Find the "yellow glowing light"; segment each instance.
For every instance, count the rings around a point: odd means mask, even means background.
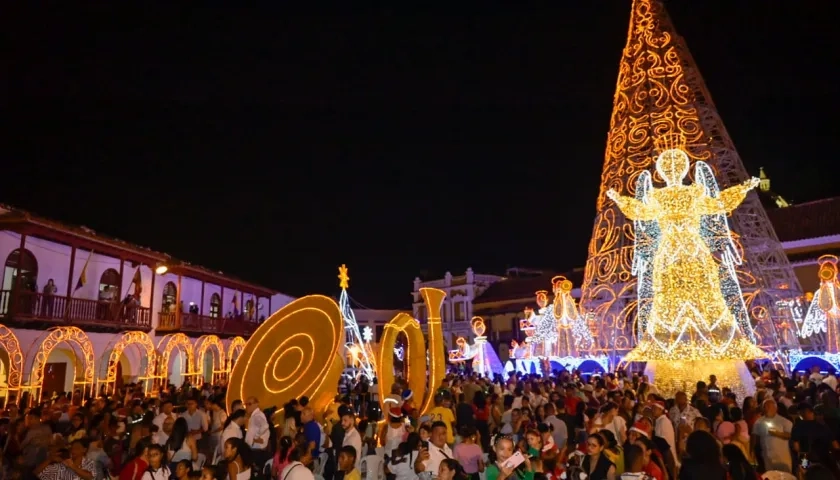
[[[472,329],[474,333],[477,337],[483,337],[486,330],[485,322],[484,322],[483,318],[477,316],[472,319],[471,323],[472,325]]]
[[[721,266],[713,256],[700,230],[705,217],[728,214],[739,205],[747,193],[759,183],[757,178],[729,188],[712,198],[699,180],[691,185],[682,184],[689,170],[689,158],[682,149],[666,149],[657,157],[656,169],[667,185],[661,188],[648,187],[641,200],[620,195],[613,189],[606,193],[629,220],[656,223],[658,245],[647,252],[652,257],[639,267],[638,275],[650,275],[650,310],[639,314],[639,326],[643,329],[638,346],[625,357],[625,361],[750,359],[767,357],[747,336],[753,333],[748,325],[740,326],[722,290]],[[736,282],[727,296],[741,302],[741,293]],[[698,172],[695,177],[704,178],[704,164],[698,161]],[[727,264],[734,270],[734,260],[728,259]],[[639,301],[645,301],[640,288]]]
[[[155,273],[159,275],[163,275],[164,274],[168,271],[168,267],[165,265],[161,265],[163,264],[159,265],[155,268]]]
[[[820,287],[811,297],[811,302],[801,328],[799,335],[805,338],[822,333],[826,333],[826,353],[840,353],[840,281],[838,281],[838,257],[831,255],[823,255],[818,260],[820,267],[817,275],[820,280]]]
[[[33,357],[33,361],[28,388],[36,390],[32,400],[40,398],[39,392],[43,382],[46,364],[51,353],[59,344],[64,343],[79,349],[83,366],[81,378],[74,376],[74,385],[81,385],[83,397],[94,385],[95,357],[93,345],[86,333],[77,327],[69,326],[65,327],[55,327],[47,331],[46,336],[40,343],[38,349]],[[78,375],[78,367],[75,374]]]
[[[168,382],[169,374],[169,366],[172,353],[177,347],[186,357],[185,361],[182,361],[185,369],[181,376],[192,376],[194,363],[194,350],[193,345],[189,338],[182,333],[164,335],[159,342],[157,350],[160,352],[160,360],[158,363],[158,374],[156,377],[162,379],[164,383]]]
[[[238,336],[231,339],[228,348],[226,357],[227,361],[226,369],[228,374],[230,373],[235,363],[245,346],[246,342],[244,338]]]
[[[194,383],[197,387],[201,387],[205,380],[203,372],[205,355],[211,346],[215,353],[212,357],[212,375],[213,381],[220,379],[226,373],[226,351],[219,337],[212,335],[206,335],[199,338],[196,343],[194,348],[195,352],[195,365],[193,369],[196,379]]]
[[[445,375],[445,368],[442,343],[443,335],[440,314],[440,310],[446,294],[442,290],[430,288],[421,288],[420,292],[424,299],[428,316],[428,355],[429,361],[427,378],[427,350],[420,325],[417,320],[402,312],[396,316],[385,326],[380,343],[380,352],[377,364],[377,375],[381,392],[390,392],[394,382],[394,363],[393,354],[399,333],[405,334],[407,341],[405,357],[408,371],[408,384],[418,402],[418,409],[421,415],[430,410],[435,392],[440,385]],[[380,405],[384,412],[386,407],[384,403],[385,395],[380,395]]]
[[[645,375],[654,380],[658,394],[666,398],[673,398],[678,391],[690,393],[694,391],[698,380],[708,379],[710,375],[714,375],[718,378],[717,386],[722,387],[729,387],[741,402],[747,396],[755,396],[755,383],[744,361],[734,360],[698,360],[694,361],[657,361],[648,363],[645,370]]]
[[[343,263],[339,268],[339,273],[338,277],[340,280],[340,288],[345,289],[349,288],[349,282],[350,278],[348,274],[348,267]]]
[[[5,351],[9,358],[6,385],[2,390],[5,393],[4,398],[4,404],[9,401],[9,393],[16,392],[21,388],[21,383],[24,366],[24,356],[17,337],[12,330],[0,324],[0,347]]]
[[[229,406],[234,400],[244,400],[251,396],[258,398],[262,405],[283,405],[290,400],[307,396],[315,412],[321,414],[333,400],[344,364],[340,350],[344,343],[344,324],[339,307],[332,299],[319,295],[310,295],[294,301],[277,311],[261,324],[245,345],[231,372],[226,401]]]
[[[143,380],[154,378],[155,374],[156,365],[158,361],[158,353],[153,343],[151,338],[146,332],[138,331],[130,331],[122,334],[118,337],[112,347],[106,348],[106,352],[110,352],[107,361],[103,362],[106,368],[105,378],[99,379],[99,385],[105,385],[107,389],[114,393],[116,392],[116,383],[118,366],[122,355],[126,348],[133,345],[138,347],[141,351],[141,355],[146,361],[146,370],[143,374]],[[149,382],[144,382],[146,391],[148,394]]]

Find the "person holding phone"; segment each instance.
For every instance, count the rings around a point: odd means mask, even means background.
[[[416,473],[420,474],[424,472],[432,478],[436,478],[439,470],[441,460],[454,458],[454,454],[447,442],[447,424],[441,421],[435,421],[431,427],[431,435],[427,444],[421,443],[417,458],[414,463],[414,468]]]
[[[486,467],[485,472],[485,480],[534,480],[534,473],[531,469],[531,464],[529,458],[520,451],[515,449],[515,445],[513,439],[506,435],[497,437],[493,443],[493,449],[490,454],[490,458],[491,464]]]

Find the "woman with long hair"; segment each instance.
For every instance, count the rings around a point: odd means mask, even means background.
[[[742,450],[736,445],[731,443],[723,446],[722,453],[728,465],[728,479],[733,480],[760,480],[760,476],[753,467],[744,455]]]
[[[453,450],[453,456],[463,467],[462,472],[472,480],[479,480],[479,474],[484,471],[485,467],[483,460],[483,451],[481,447],[477,442],[478,438],[476,428],[468,425],[461,426],[460,434],[462,442],[456,445]]]
[[[456,460],[447,458],[440,462],[437,480],[466,480],[470,478],[464,471],[463,467]]]
[[[223,458],[223,446],[227,440],[234,438],[238,438],[240,439],[244,437],[243,430],[245,423],[246,414],[245,410],[238,409],[233,411],[228,417],[224,424],[220,440],[218,451],[214,453],[215,458],[214,463]]]
[[[277,479],[285,467],[289,462],[289,454],[293,447],[293,439],[289,436],[280,436],[278,440],[272,464],[272,473],[271,471],[272,478]]]
[[[136,444],[133,453],[133,457],[127,460],[120,471],[119,480],[141,480],[145,471],[149,468],[149,453],[151,442],[149,438],[141,438]]]
[[[189,460],[192,462],[198,461],[198,450],[195,438],[189,434],[189,429],[185,418],[180,417],[175,421],[172,432],[167,441],[165,446],[169,463],[169,469],[173,472],[178,461],[185,460]]]
[[[227,464],[227,471],[228,473],[227,480],[247,480],[251,478],[251,469],[252,461],[250,457],[250,448],[243,439],[237,438],[231,438],[226,441],[223,448],[223,454]]]
[[[679,473],[679,480],[725,480],[726,472],[721,462],[721,452],[718,441],[711,433],[704,431],[694,431],[688,437],[686,443],[686,456],[683,460]]]
[[[168,466],[166,460],[165,448],[157,444],[151,444],[148,449],[148,466],[142,477],[142,480],[169,480],[171,475],[171,471]]]
[[[586,475],[588,480],[614,480],[617,478],[615,465],[604,452],[607,447],[607,441],[601,433],[596,433],[589,436],[586,441],[587,453],[581,464],[581,468]]]
[[[309,468],[313,460],[310,452],[308,446],[300,446],[291,450],[289,454],[289,463],[281,473],[280,480],[314,480],[314,476]]]

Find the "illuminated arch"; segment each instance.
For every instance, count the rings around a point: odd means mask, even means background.
[[[146,332],[138,331],[129,331],[117,336],[106,349],[100,364],[100,374],[99,385],[105,385],[113,394],[116,390],[117,368],[121,357],[127,346],[135,345],[141,352],[141,358],[145,360],[145,369],[141,368],[140,380],[144,380],[148,394],[149,382],[154,376],[158,357],[158,353],[150,337]]]
[[[6,386],[0,388],[0,393],[4,398],[4,404],[8,403],[10,394],[16,393],[20,390],[24,364],[24,356],[20,347],[19,341],[13,331],[0,323],[0,346],[8,355],[9,361]]]
[[[246,344],[246,340],[239,336],[232,338],[229,344],[227,352],[227,371],[228,373],[232,371],[237,359],[241,355],[244,348]]]
[[[218,336],[214,335],[206,335],[199,338],[195,345],[195,364],[193,372],[196,378],[194,385],[199,386],[204,383],[203,368],[205,354],[212,346],[216,352],[213,356],[213,362],[212,375],[213,381],[224,376],[227,372],[226,353],[224,346]]]
[[[93,345],[86,333],[77,327],[69,326],[63,327],[55,327],[48,330],[39,338],[37,350],[33,356],[28,388],[32,390],[33,400],[37,401],[40,397],[40,390],[43,383],[45,367],[51,353],[60,343],[65,343],[72,348],[75,356],[75,361],[82,360],[82,376],[77,375],[80,369],[76,369],[76,374],[74,380],[74,388],[79,387],[84,397],[89,389],[93,390],[95,366],[95,357]]]
[[[189,338],[182,333],[164,335],[158,343],[158,351],[160,355],[158,363],[158,373],[157,377],[162,379],[164,384],[168,383],[169,371],[169,365],[172,353],[174,349],[179,348],[187,357],[185,364],[187,371],[183,372],[183,376],[190,376],[193,374],[192,369],[194,365],[194,350],[193,345]]]

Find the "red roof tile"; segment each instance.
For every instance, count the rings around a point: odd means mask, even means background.
[[[835,197],[794,205],[784,208],[768,209],[767,213],[778,237],[782,242],[827,236],[840,234],[840,197]]]

